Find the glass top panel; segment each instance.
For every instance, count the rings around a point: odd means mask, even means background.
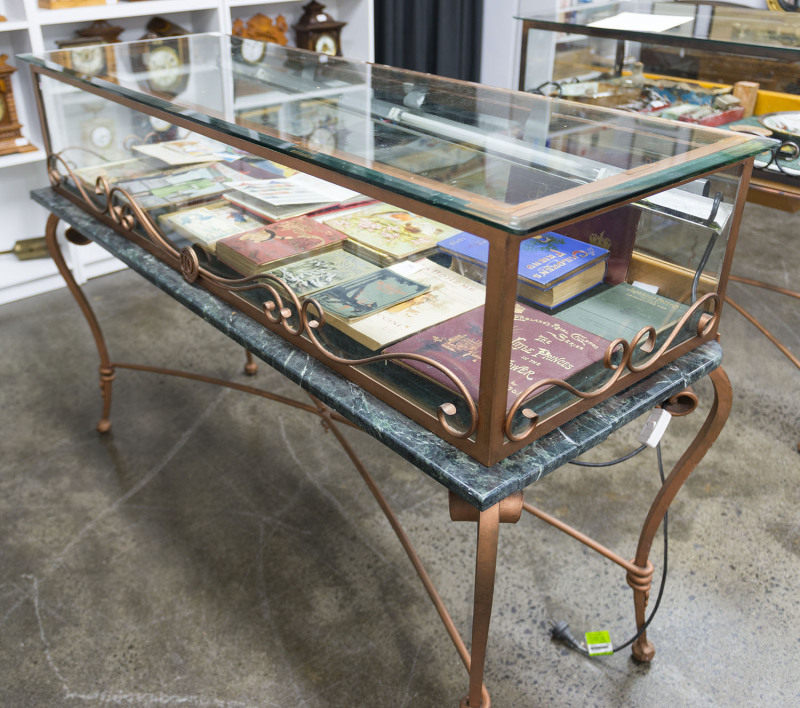
[[[770,50],[771,55],[777,52],[790,59],[796,58],[800,51],[800,14],[791,12],[777,12],[741,6],[721,5],[712,3],[678,2],[641,2],[633,1],[575,5],[550,12],[541,12],[534,2],[523,0],[518,18],[557,25],[564,31],[574,31],[578,28],[588,28],[597,33],[610,33],[619,37],[648,36],[666,40],[684,38],[688,44],[701,44],[705,42],[719,42],[729,46],[731,51],[747,51],[757,47]]]
[[[204,127],[245,141],[254,153],[263,148],[316,166],[317,175],[334,179],[337,174],[518,234],[534,232],[612,204],[623,202],[762,152],[772,143],[763,139],[509,91],[223,35],[207,34],[106,45],[102,48],[80,47],[20,58],[60,74],[80,86],[89,84],[108,96],[155,109],[202,132]]]

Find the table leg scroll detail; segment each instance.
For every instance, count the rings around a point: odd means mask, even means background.
[[[648,564],[648,558],[654,537],[663,520],[665,514],[677,493],[693,470],[714,443],[724,426],[732,406],[732,391],[729,379],[723,368],[721,366],[709,374],[714,388],[714,400],[704,423],[690,445],[676,464],[654,499],[642,528],[634,561],[635,566],[644,567]],[[652,661],[655,651],[644,630],[632,647],[632,653],[635,659],[644,662]],[[631,584],[634,594],[634,607],[636,618],[637,630],[641,630],[645,625],[645,612],[648,592]]]
[[[60,219],[52,213],[48,218],[45,230],[45,237],[49,253],[72,295],[78,304],[89,326],[93,336],[100,360],[100,386],[103,399],[102,415],[96,429],[103,434],[111,430],[110,414],[112,387],[112,383],[114,379],[114,366],[110,360],[107,347],[98,321],[88,301],[67,265],[57,239],[57,227]],[[67,239],[78,246],[91,242],[70,226],[67,230]]]

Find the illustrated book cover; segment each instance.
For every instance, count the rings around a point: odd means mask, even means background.
[[[331,202],[317,203],[306,203],[295,205],[276,206],[238,190],[233,189],[223,194],[223,198],[255,215],[268,221],[276,221],[312,213],[330,206]]]
[[[352,322],[423,294],[428,290],[428,286],[385,268],[373,273],[318,292],[313,296],[326,313],[343,320]]]
[[[303,297],[322,290],[377,271],[379,267],[375,265],[341,249],[337,249],[307,257],[289,264],[270,270],[266,273],[283,279],[298,297]]]
[[[182,235],[190,241],[202,247],[210,253],[214,253],[219,240],[227,237],[256,229],[263,226],[262,222],[251,217],[241,210],[225,202],[217,202],[205,206],[192,208],[160,215],[159,222],[163,225]]]
[[[552,308],[602,282],[606,271],[607,250],[551,232],[521,241],[518,271],[520,296],[543,307]],[[438,250],[485,270],[488,261],[489,242],[465,231],[438,243]],[[474,277],[482,278],[481,270]]]
[[[550,315],[546,315],[518,302],[515,306],[507,399],[508,408],[529,387],[539,381],[550,378],[567,380],[594,365],[601,364],[609,341]],[[478,401],[482,346],[484,307],[479,307],[387,347],[385,352],[420,354],[435,360],[452,371],[462,382],[474,400]],[[439,370],[414,360],[406,360],[401,363],[453,391],[457,390],[452,381]]]
[[[219,259],[243,275],[250,275],[260,273],[292,260],[297,260],[305,254],[339,247],[346,236],[340,232],[304,216],[273,223],[258,229],[225,238],[217,242],[216,254]]]
[[[328,322],[341,331],[371,350],[376,350],[484,304],[485,300],[485,287],[427,259],[423,258],[416,261],[406,261],[390,266],[388,270],[410,278],[430,288],[425,293],[354,322],[342,321],[334,317],[329,317]]]
[[[346,212],[325,220],[331,226],[347,234],[351,241],[396,260],[419,254],[434,249],[438,241],[456,234],[458,230],[398,208],[382,203]]]

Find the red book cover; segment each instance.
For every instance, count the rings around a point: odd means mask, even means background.
[[[220,259],[241,272],[248,274],[259,271],[266,266],[272,267],[278,262],[328,247],[334,247],[348,237],[341,232],[305,216],[275,222],[262,228],[222,239],[217,242],[216,254]]]
[[[509,408],[521,393],[538,381],[549,378],[565,380],[592,365],[601,362],[610,341],[517,302],[515,310],[507,403]],[[484,307],[479,307],[414,335],[385,349],[386,353],[413,353],[428,357],[448,368],[460,379],[474,400],[478,401]],[[402,364],[419,372],[452,390],[457,390],[451,380],[438,369],[413,360],[402,360]]]

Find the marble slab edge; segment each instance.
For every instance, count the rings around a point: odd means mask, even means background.
[[[88,238],[97,243],[141,275],[268,364],[315,396],[447,488],[480,510],[485,510],[515,491],[523,489],[602,442],[613,432],[711,372],[722,362],[722,348],[715,342],[706,343],[662,368],[638,383],[606,400],[492,467],[486,467],[348,380],[231,306],[198,286],[187,283],[180,274],[50,188],[31,191],[33,199]]]

